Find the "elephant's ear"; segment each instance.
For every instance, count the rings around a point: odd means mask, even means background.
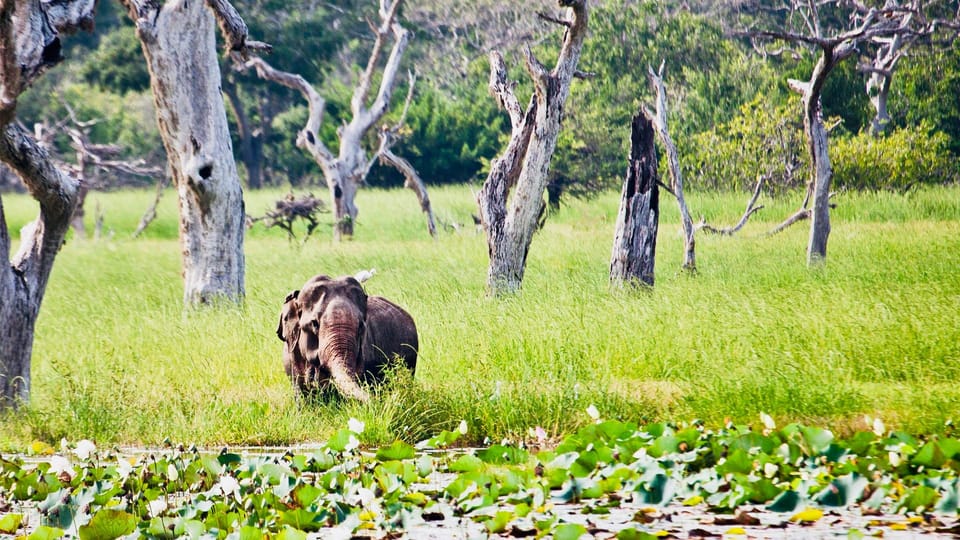
[[[299,294],[300,290],[294,290],[286,296],[284,305],[281,312],[277,329],[277,336],[282,341],[286,341],[288,330],[296,330],[290,326],[295,326],[296,322],[292,325],[288,322],[288,318],[295,321],[297,317],[291,317],[291,313],[296,309],[296,300]]]

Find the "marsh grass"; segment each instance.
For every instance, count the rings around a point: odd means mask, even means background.
[[[523,292],[514,298],[485,298],[486,245],[470,218],[475,207],[468,187],[449,187],[430,191],[441,224],[459,223],[457,233],[446,227],[437,240],[430,239],[413,196],[408,191],[361,191],[356,239],[334,244],[327,224],[305,243],[289,243],[283,232],[256,226],[248,232],[245,306],[196,311],[183,309],[174,194],[165,194],[157,221],[139,241],[129,239],[152,192],[92,193],[88,204],[100,203],[105,216],[105,236],[97,241],[72,237],[59,255],[39,319],[34,351],[32,404],[0,420],[0,448],[25,448],[31,441],[90,438],[105,444],[157,444],[166,439],[201,444],[276,444],[322,440],[353,416],[366,422],[365,443],[376,444],[400,437],[413,442],[468,420],[470,443],[522,436],[537,425],[558,436],[592,421],[584,410],[593,403],[604,417],[640,421],[687,420],[754,422],[762,410],[782,422],[797,420],[848,430],[859,426],[866,413],[913,432],[937,432],[960,408],[960,189],[934,188],[900,194],[840,193],[826,267],[813,271],[804,266],[807,226],[803,223],[773,238],[763,234],[797,207],[799,196],[774,200],[735,238],[698,235],[698,275],[679,273],[682,247],[675,207],[666,198],[658,246],[656,286],[653,291],[609,290],[607,275],[618,194],[610,193],[590,202],[573,202],[552,215],[531,248]],[[282,298],[316,273],[349,274],[371,267],[378,271],[366,288],[400,303],[415,316],[422,339],[415,380],[399,376],[369,404],[298,402],[283,373],[275,329]],[[690,207],[717,225],[737,220],[746,197],[734,194],[693,193]],[[37,212],[29,197],[4,195],[5,213],[14,232]],[[258,215],[283,194],[277,190],[247,193],[247,212]]]

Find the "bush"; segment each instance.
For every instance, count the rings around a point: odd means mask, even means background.
[[[758,175],[766,175],[768,188],[774,191],[783,191],[804,185],[808,177],[809,166],[798,98],[794,96],[785,105],[773,106],[762,96],[758,95],[754,100],[741,107],[740,114],[729,121],[702,133],[678,141],[682,168],[688,183],[693,189],[744,190],[751,189]]]
[[[865,133],[852,137],[832,140],[829,149],[834,172],[834,183],[839,187],[876,190],[880,189],[905,190],[916,184],[942,184],[960,181],[960,168],[949,151],[949,139],[944,133],[932,130],[929,124],[924,123],[919,126],[897,129],[883,137],[877,138]]]

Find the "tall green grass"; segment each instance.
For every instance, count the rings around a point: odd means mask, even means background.
[[[156,444],[166,439],[204,444],[275,444],[322,440],[354,416],[366,422],[365,441],[373,445],[398,437],[415,440],[468,421],[471,442],[521,436],[537,425],[558,436],[591,421],[585,410],[593,403],[605,418],[754,422],[761,410],[783,422],[798,419],[843,431],[858,426],[866,413],[913,432],[938,432],[960,407],[960,189],[934,188],[900,194],[845,193],[838,195],[826,267],[812,271],[805,266],[806,223],[771,238],[763,234],[796,207],[800,196],[771,201],[737,237],[697,236],[699,273],[692,277],[679,272],[682,246],[675,206],[666,198],[658,245],[657,284],[653,291],[611,291],[606,281],[618,193],[562,207],[534,239],[522,292],[514,298],[490,299],[483,295],[487,256],[484,235],[473,226],[474,198],[466,186],[433,189],[430,193],[443,230],[437,240],[430,239],[414,196],[406,191],[362,191],[357,199],[361,210],[354,240],[333,244],[328,224],[306,243],[288,242],[282,232],[257,225],[247,233],[247,298],[243,307],[193,311],[183,309],[174,193],[165,194],[157,221],[140,240],[129,239],[152,192],[90,194],[88,216],[99,202],[105,225],[101,240],[71,238],[59,255],[38,322],[34,353],[32,402],[28,408],[0,419],[0,447],[23,448],[34,440],[93,438],[101,443]],[[275,329],[282,298],[316,273],[349,274],[370,267],[378,270],[366,288],[403,304],[418,322],[422,347],[414,381],[400,377],[369,404],[300,404],[284,376]],[[718,225],[738,219],[746,197],[734,194],[693,193],[689,197],[692,210]],[[17,229],[37,212],[29,197],[5,195],[3,200],[10,227]],[[283,194],[277,190],[247,193],[247,212],[259,215]]]

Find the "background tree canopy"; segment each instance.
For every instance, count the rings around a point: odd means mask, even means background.
[[[799,106],[787,90],[786,79],[807,77],[816,58],[806,50],[789,50],[777,55],[762,55],[732,31],[748,26],[786,24],[782,15],[740,3],[621,0],[597,0],[580,67],[593,76],[574,83],[551,172],[550,198],[556,203],[562,195],[588,196],[618,183],[625,167],[629,118],[640,106],[653,100],[646,73],[664,61],[672,134],[680,149],[682,166],[690,189],[749,189],[758,173],[771,176],[770,190],[799,186],[807,180]],[[510,123],[487,92],[487,51],[494,47],[505,52],[522,102],[531,92],[518,55],[528,43],[545,63],[556,56],[556,27],[537,18],[536,11],[554,12],[554,2],[508,3],[490,1],[434,0],[406,5],[402,16],[415,35],[404,65],[418,74],[416,91],[396,153],[410,160],[428,184],[479,182],[506,139]],[[947,45],[918,45],[901,61],[893,80],[890,101],[892,128],[880,142],[865,135],[872,113],[864,75],[853,60],[839,65],[824,89],[824,114],[836,122],[832,135],[838,186],[869,189],[903,188],[918,182],[957,182],[960,170],[960,41]],[[30,90],[54,99],[21,99],[20,118],[27,124],[61,122],[72,108],[81,121],[98,120],[90,133],[92,142],[122,145],[124,156],[163,164],[162,146],[154,125],[148,75],[131,23],[112,2],[98,5],[96,33],[70,37],[64,54],[83,61],[64,63]],[[375,3],[363,0],[322,3],[299,0],[243,0],[235,3],[254,37],[274,45],[270,61],[276,68],[301,74],[325,95],[328,119],[320,136],[331,144],[348,108],[352,88],[373,41],[366,21],[374,15]],[[319,169],[294,143],[298,127],[303,125],[307,107],[296,92],[234,71],[224,60],[224,90],[229,98],[234,146],[244,176],[253,167],[262,167],[262,178],[249,184],[305,186],[322,181]],[[376,166],[367,181],[379,187],[403,183],[394,170]],[[66,139],[53,142],[66,161],[73,159]],[[399,87],[394,99],[402,101],[407,89]]]

